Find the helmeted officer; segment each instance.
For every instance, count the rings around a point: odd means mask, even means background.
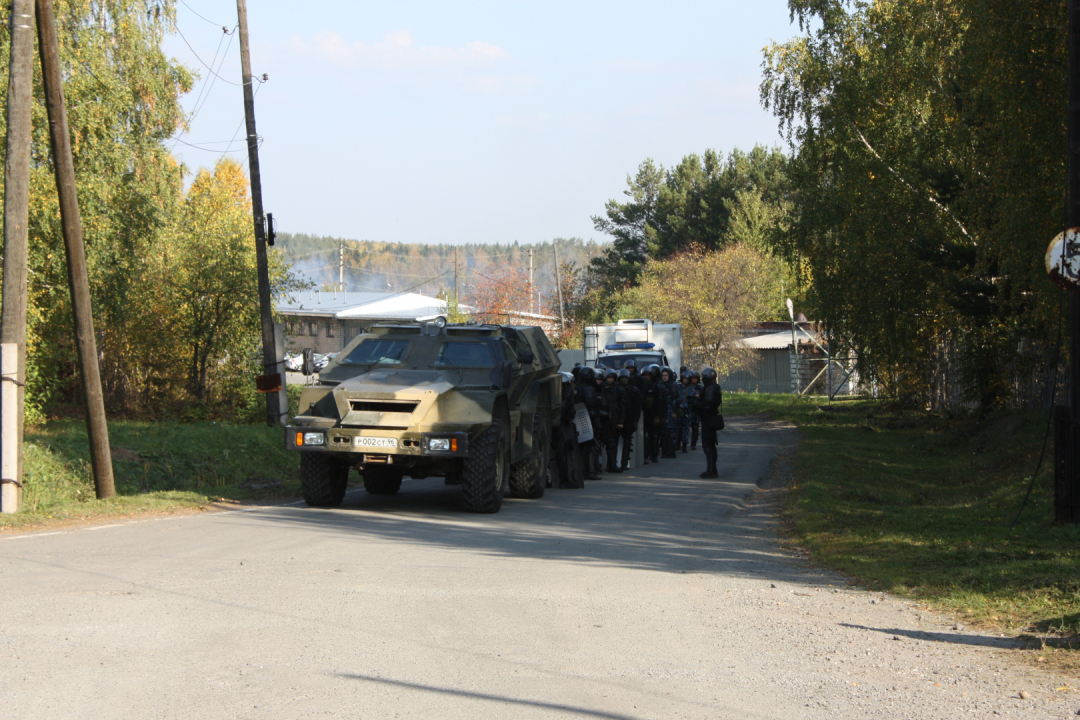
[[[700,427],[700,419],[696,409],[691,403],[690,410],[690,451],[696,450],[698,442]],[[700,383],[700,372],[692,370],[689,372],[691,381],[688,397],[700,397],[703,388]]]
[[[684,453],[688,452],[688,447],[690,439],[691,409],[688,402],[691,392],[690,371],[684,371],[680,378],[680,382],[676,385],[677,399],[676,412],[677,416],[677,424],[676,447]]]
[[[574,395],[574,402],[583,404],[588,412],[594,435],[594,440],[579,442],[579,451],[583,478],[589,480],[600,479],[595,474],[592,454],[595,447],[595,439],[599,427],[600,415],[600,402],[596,391],[593,368],[581,367],[577,374]]]
[[[633,383],[629,369],[625,368],[619,372],[619,384],[624,394],[624,405],[623,427],[620,434],[623,442],[620,467],[623,472],[627,470],[639,419],[641,415],[641,393]]]
[[[717,463],[717,431],[723,428],[723,420],[720,410],[722,406],[722,391],[718,383],[717,372],[712,368],[707,366],[700,372],[704,384],[701,396],[693,399],[693,404],[697,411],[701,421],[702,431],[702,447],[706,456],[707,466],[706,471],[699,476],[703,478],[718,478]]]
[[[576,412],[574,398],[573,374],[561,371],[562,385],[562,402],[560,410],[560,424],[552,437],[552,445],[559,476],[559,487],[565,489],[581,489],[584,485],[579,456],[576,425]]]
[[[643,378],[642,399],[642,412],[644,425],[645,443],[645,463],[657,463],[660,450],[660,439],[662,435],[662,424],[664,416],[664,405],[659,386],[659,380],[660,370],[658,365],[653,364],[646,367],[642,374]]]
[[[614,369],[607,369],[601,393],[608,415],[602,423],[604,428],[603,441],[606,456],[607,472],[620,474],[623,470],[617,464],[618,443],[624,426],[625,404],[623,388],[618,384],[618,372]]]
[[[662,399],[662,406],[664,410],[664,419],[662,425],[661,444],[662,450],[661,459],[673,459],[677,457],[675,449],[676,435],[678,428],[677,406],[678,400],[674,373],[669,367],[665,366],[661,370],[661,380],[659,388]]]

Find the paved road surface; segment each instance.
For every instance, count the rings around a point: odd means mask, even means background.
[[[808,570],[778,550],[768,505],[744,503],[777,451],[790,453],[795,433],[781,426],[736,418],[723,433],[721,480],[700,481],[701,454],[588,485],[584,491],[550,491],[541,501],[507,501],[498,516],[471,516],[456,510],[456,491],[437,480],[407,481],[398,496],[387,499],[350,491],[343,508],[327,511],[297,506],[171,518],[0,539],[0,717],[9,718],[613,718],[945,718],[967,716],[1072,717],[1080,706],[1076,696],[1053,690],[1062,680],[1024,675],[1005,655],[1008,641],[953,631],[893,599],[851,590],[838,577]]]

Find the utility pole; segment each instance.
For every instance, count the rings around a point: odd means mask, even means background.
[[[1069,301],[1070,361],[1066,386],[1068,392],[1067,405],[1055,407],[1055,521],[1060,524],[1080,524],[1080,297],[1072,290]],[[1080,4],[1080,0],[1069,0],[1067,5],[1068,21],[1069,86],[1068,95],[1067,177],[1067,224],[1070,229],[1080,226]]]
[[[454,296],[455,300],[460,306],[458,271],[458,249],[455,245],[454,250]]]
[[[559,306],[560,334],[565,336],[565,319],[564,312],[563,289],[561,279],[561,274],[557,248],[557,244],[554,240],[553,243],[556,281],[557,285]]]
[[[254,109],[253,83],[250,64],[248,30],[245,0],[237,0],[246,129],[249,161],[249,169],[256,248],[258,281],[263,351],[263,377],[278,374],[276,392],[265,391],[267,420],[268,426],[274,426],[282,423],[279,394],[284,391],[284,381],[278,361],[272,312],[265,233],[257,136]],[[275,384],[271,381],[266,384],[271,387]]]
[[[534,286],[534,270],[533,261],[534,251],[530,246],[529,253],[529,288],[530,308],[532,305],[532,299]]]
[[[97,498],[114,497],[115,491],[108,433],[93,324],[90,292],[70,139],[63,94],[62,74],[55,23],[51,0],[36,0],[39,48],[54,167],[66,253],[76,340],[84,394],[91,459]]]
[[[339,258],[339,291],[344,292],[343,274],[344,270],[344,240],[340,239]]]
[[[4,458],[4,466],[15,469],[9,473],[0,473],[0,511],[7,513],[17,512],[21,503],[23,418],[26,347],[28,226],[29,170],[30,156],[34,34],[34,0],[12,0],[9,30],[11,42],[8,92],[6,154],[4,182],[4,228],[2,309],[0,313],[0,344],[9,343],[16,346],[15,360],[16,374],[14,424],[4,418],[4,425],[14,431],[13,445],[17,456],[14,463]]]

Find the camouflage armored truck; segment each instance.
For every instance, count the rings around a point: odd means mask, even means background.
[[[450,325],[420,324],[376,325],[349,343],[319,375],[319,384],[303,390],[293,426],[287,427],[286,446],[299,452],[303,495],[309,505],[324,507],[340,505],[345,492],[350,468],[357,467],[370,494],[395,494],[404,477],[445,476],[447,484],[459,484],[464,508],[472,512],[498,512],[506,484],[514,497],[540,498],[545,490],[553,426],[559,422],[561,397],[558,356],[541,328],[488,325]]]

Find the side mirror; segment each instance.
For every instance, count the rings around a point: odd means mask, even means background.
[[[313,352],[313,348],[304,348],[302,352],[303,357],[302,364],[302,373],[306,376],[312,376],[315,372],[314,365]]]

